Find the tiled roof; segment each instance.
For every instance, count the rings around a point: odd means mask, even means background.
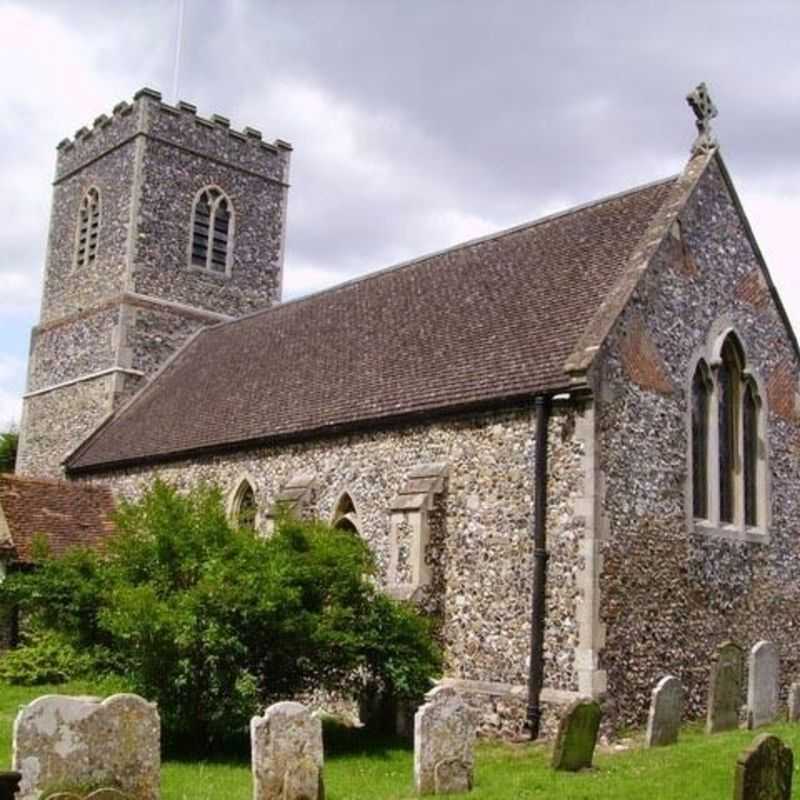
[[[51,554],[61,555],[72,546],[96,546],[111,534],[113,527],[111,518],[114,508],[113,496],[107,487],[51,480],[33,479],[10,475],[0,475],[0,552],[8,553],[19,563],[32,563],[34,540],[41,534],[48,541]]]
[[[69,470],[165,458],[222,447],[289,438],[496,402],[564,388],[570,383],[563,367],[589,320],[622,273],[632,251],[671,190],[673,178],[466,244],[208,329],[191,340],[158,376],[68,459]]]

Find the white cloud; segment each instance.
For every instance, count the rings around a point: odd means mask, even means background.
[[[22,407],[21,395],[24,390],[26,367],[25,361],[20,358],[0,353],[0,429],[4,429],[9,421],[19,421]]]

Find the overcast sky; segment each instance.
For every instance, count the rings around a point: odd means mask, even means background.
[[[795,232],[800,222],[800,2],[610,2],[390,0],[309,1],[186,0],[178,95],[206,115],[225,114],[239,130],[248,125],[294,144],[284,285],[289,298],[392,263],[682,170],[695,130],[684,96],[698,81],[706,79],[721,113],[715,125],[725,157],[795,328],[800,324],[800,291],[796,279]],[[0,425],[19,415],[30,329],[37,322],[56,143],[147,84],[172,97],[178,0],[0,2],[0,182],[4,204],[0,247]]]

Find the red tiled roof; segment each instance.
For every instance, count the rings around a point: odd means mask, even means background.
[[[209,449],[316,434],[450,409],[465,408],[568,387],[564,365],[589,320],[622,273],[632,251],[670,192],[674,178],[478,240],[205,330],[188,343],[158,376],[67,460],[70,471],[173,457]]]
[[[0,550],[11,553],[17,562],[28,563],[33,562],[33,547],[35,538],[41,534],[48,541],[51,554],[61,555],[72,546],[96,546],[111,534],[113,527],[111,516],[115,504],[111,492],[107,487],[61,481],[34,479],[11,475],[0,475],[0,533],[11,538],[0,543]],[[8,530],[4,530],[3,519]]]

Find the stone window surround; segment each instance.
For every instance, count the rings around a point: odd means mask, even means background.
[[[361,535],[361,526],[359,522],[358,508],[355,502],[352,491],[344,489],[337,494],[337,499],[334,505],[330,521],[330,525],[335,528],[345,521],[351,525],[359,536]],[[342,512],[345,507],[345,500],[353,510]]]
[[[256,482],[249,473],[242,473],[237,478],[228,494],[226,504],[226,513],[229,519],[232,524],[238,524],[238,519],[240,508],[240,504],[245,491],[248,487],[252,492],[256,503],[256,512],[254,522],[254,526],[256,531],[260,530],[262,513],[256,489]]]
[[[89,226],[87,233],[88,238],[91,227],[92,205],[96,211],[98,232],[93,261],[96,262],[100,251],[100,232],[102,228],[102,197],[99,187],[95,184],[90,184],[81,196],[81,200],[78,209],[78,214],[75,232],[74,253],[72,264],[73,271],[77,271],[88,266],[91,262],[89,260],[89,242],[87,237],[86,251],[82,261],[79,256],[82,221],[81,216],[84,206],[88,203],[90,209]],[[92,195],[96,198],[93,204],[89,199]]]
[[[230,195],[217,184],[207,184],[197,191],[192,202],[187,251],[187,264],[190,271],[225,279],[230,278],[232,273],[233,257],[233,252],[235,244],[236,224],[236,211]],[[226,263],[224,272],[212,269],[209,265],[212,251],[211,245],[208,249],[205,267],[193,263],[193,252],[195,217],[198,203],[205,193],[210,191],[219,192],[219,197],[215,200],[210,217],[210,233],[212,233],[215,210],[218,203],[223,199],[227,201],[229,217],[228,234],[228,239],[226,251]]]
[[[694,352],[685,382],[687,443],[686,452],[687,473],[685,497],[685,509],[688,531],[730,540],[765,544],[769,542],[771,519],[767,396],[764,383],[752,365],[745,338],[730,320],[722,318],[713,323],[705,344]],[[719,402],[717,373],[721,363],[721,353],[724,342],[731,333],[735,336],[744,355],[744,363],[742,371],[743,382],[752,381],[756,388],[759,405],[758,415],[759,455],[757,466],[757,505],[758,525],[752,526],[744,524],[743,475],[741,471],[736,475],[735,523],[724,523],[719,521],[719,434],[718,411]],[[705,362],[711,376],[712,391],[709,396],[707,449],[708,519],[696,519],[693,514],[692,395],[692,385],[695,373],[701,362]],[[739,426],[737,450],[743,454],[743,429]]]

